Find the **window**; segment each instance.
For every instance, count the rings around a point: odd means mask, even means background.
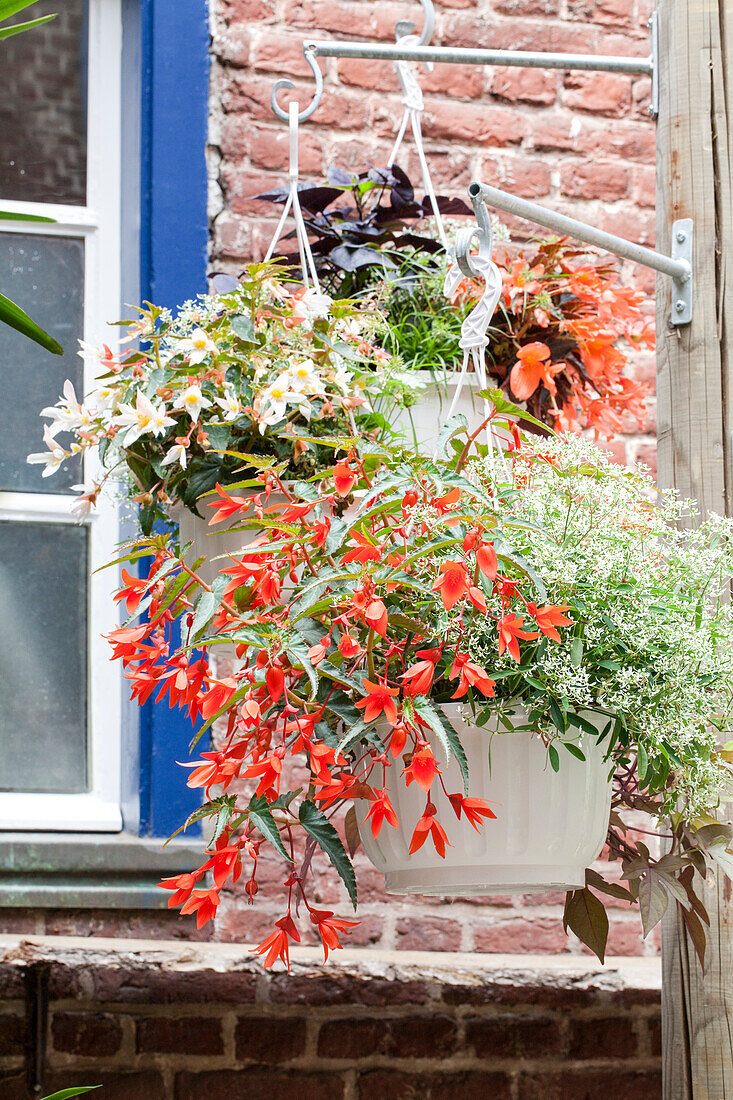
[[[77,356],[78,340],[114,342],[117,330],[106,327],[121,315],[121,102],[122,0],[40,0],[32,14],[60,13],[54,21],[0,43],[0,210],[53,217],[54,224],[0,220],[0,286],[63,344],[64,357],[54,357],[7,328],[0,335],[0,687],[0,829],[113,832],[121,829],[121,682],[101,634],[114,621],[110,574],[93,571],[112,558],[119,538],[116,508],[108,499],[89,520],[79,524],[70,511],[73,484],[95,479],[94,457],[86,458],[84,466],[43,478],[40,467],[26,464],[27,452],[42,450],[40,409],[57,401],[65,377],[72,380],[78,396],[91,386],[96,367]]]

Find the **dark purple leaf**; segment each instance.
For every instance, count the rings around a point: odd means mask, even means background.
[[[390,196],[390,202],[393,207],[398,208],[414,201],[415,196],[414,189],[406,173],[398,165],[393,165],[391,170],[396,182],[392,185]]]
[[[215,273],[211,278],[211,292],[214,296],[230,293],[239,287],[239,282],[237,278],[227,273]]]
[[[357,177],[350,173],[344,171],[337,166],[328,170],[327,177],[329,183],[336,187],[342,188],[345,187],[352,187]]]
[[[395,264],[390,259],[374,249],[362,246],[351,246],[344,244],[338,246],[331,251],[330,258],[341,270],[352,272],[366,266],[380,265],[386,268],[395,268]]]
[[[465,215],[473,215],[473,210],[462,199],[443,196],[436,196],[436,202],[440,213],[448,216]],[[425,213],[432,213],[432,206],[428,196],[425,196],[422,201],[422,206]]]

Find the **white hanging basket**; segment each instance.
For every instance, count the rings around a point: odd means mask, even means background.
[[[456,370],[446,375],[423,371],[415,372],[415,380],[423,384],[416,401],[409,409],[402,408],[392,419],[393,426],[402,432],[406,447],[413,447],[416,441],[420,453],[432,455],[439,435],[447,419],[459,383],[460,371]],[[467,419],[470,433],[478,429],[485,419],[483,400],[475,395],[481,388],[476,373],[467,373],[454,410],[454,414],[463,414]]]
[[[530,732],[498,732],[493,717],[482,729],[463,719],[462,712],[471,713],[459,704],[445,704],[442,709],[459,734],[468,759],[470,795],[490,802],[497,819],[488,819],[478,832],[463,818],[459,821],[437,781],[430,795],[450,844],[442,860],[429,839],[416,853],[409,855],[410,842],[416,823],[425,811],[426,794],[415,782],[406,787],[401,758],[387,767],[386,786],[399,820],[398,829],[384,822],[378,837],[374,837],[366,817],[370,803],[360,800],[355,805],[362,843],[369,860],[384,874],[387,893],[468,896],[576,889],[585,886],[585,868],[599,856],[607,834],[611,799],[610,765],[604,759],[608,738],[600,746],[594,738],[584,733],[577,743],[587,757],[584,763],[563,750],[558,774],[550,768],[544,743]],[[463,792],[462,774],[454,756],[446,768],[443,751],[432,734],[430,741],[449,793]],[[583,717],[603,731],[609,718],[584,710]],[[526,711],[515,711],[518,726],[526,720]]]

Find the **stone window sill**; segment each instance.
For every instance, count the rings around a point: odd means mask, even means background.
[[[155,886],[160,879],[190,870],[201,863],[201,849],[184,841],[172,841],[163,849],[163,840],[140,838],[124,833],[115,835],[18,833],[0,833],[0,908],[147,909],[167,909],[167,894]]]

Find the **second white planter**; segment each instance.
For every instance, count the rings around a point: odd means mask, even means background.
[[[450,845],[443,860],[437,853],[430,839],[413,855],[408,852],[415,825],[425,811],[426,794],[416,783],[406,786],[401,758],[387,768],[386,786],[400,823],[399,829],[384,823],[376,839],[366,818],[369,802],[355,803],[362,844],[369,859],[384,875],[388,893],[467,896],[575,889],[585,885],[585,868],[599,856],[608,830],[611,796],[610,764],[604,760],[607,743],[584,733],[577,743],[587,757],[584,763],[563,750],[558,774],[550,768],[544,743],[532,732],[498,732],[495,718],[481,728],[464,720],[461,704],[445,704],[442,709],[461,738],[469,763],[470,795],[490,802],[497,819],[487,819],[478,832],[463,818],[459,821],[437,781],[430,793]],[[442,748],[430,737],[449,794],[464,790],[459,764],[454,757],[446,767]],[[608,717],[584,711],[582,715],[602,731]],[[517,711],[517,725],[527,720],[525,713]]]
[[[392,419],[393,425],[402,432],[406,447],[414,447],[416,442],[421,453],[431,455],[443,426],[446,421],[458,387],[460,371],[451,372],[445,379],[428,371],[418,371],[415,379],[424,385],[415,404],[408,409],[401,409]],[[475,395],[480,387],[475,373],[468,373],[458,396],[453,414],[463,414],[468,421],[469,431],[475,431],[484,421],[484,401]]]

